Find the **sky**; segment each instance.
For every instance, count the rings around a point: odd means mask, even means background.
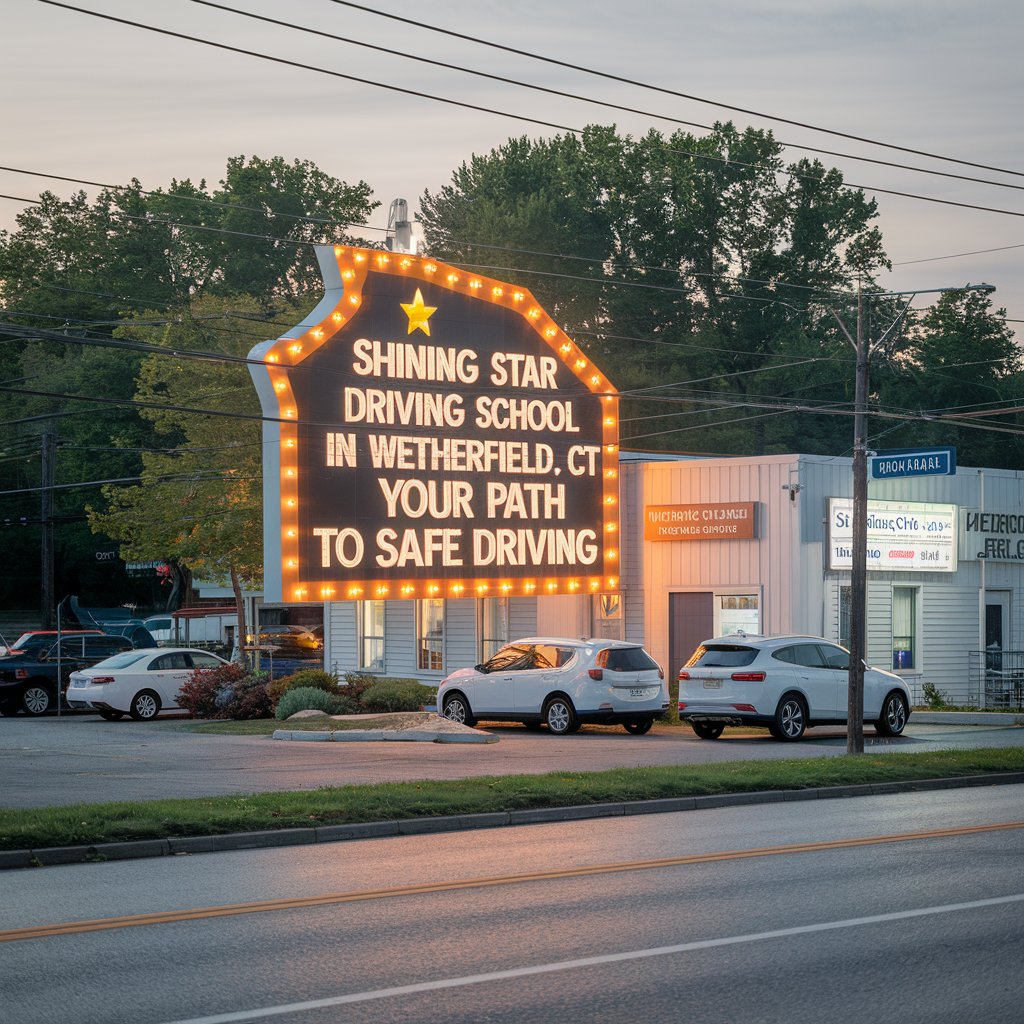
[[[438,191],[461,163],[518,135],[551,136],[556,130],[380,88],[379,82],[571,127],[613,123],[630,135],[675,127],[654,114],[710,125],[717,119],[773,130],[794,160],[806,155],[800,144],[977,179],[965,181],[835,156],[820,157],[878,200],[878,220],[894,269],[879,282],[889,290],[932,289],[985,281],[997,286],[993,306],[1024,322],[1024,139],[1019,122],[1024,94],[1019,52],[1024,41],[1024,6],[1017,0],[997,0],[978,6],[947,0],[715,0],[635,0],[630,4],[572,0],[519,0],[514,6],[486,0],[364,0],[365,7],[416,22],[410,25],[328,0],[224,0],[224,5],[382,47],[641,109],[646,114],[628,114],[447,70],[251,19],[190,0],[68,0],[70,5],[292,61],[288,66],[101,19],[35,0],[4,0],[0,6],[0,122],[4,130],[0,194],[31,200],[46,188],[66,197],[79,186],[9,169],[122,185],[137,177],[145,188],[167,188],[172,178],[220,182],[229,156],[304,158],[345,182],[366,181],[382,204],[371,222],[383,230],[392,198],[405,197],[414,212],[424,190]],[[428,25],[769,116],[753,116],[616,82],[429,31]],[[780,123],[778,118],[996,168],[982,170]],[[1,198],[0,228],[13,229],[24,201]],[[922,195],[938,202],[886,194],[878,189]],[[350,76],[353,81],[316,72],[314,66]]]

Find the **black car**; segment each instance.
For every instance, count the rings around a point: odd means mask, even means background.
[[[122,651],[133,649],[133,642],[124,636],[95,635],[67,636],[47,647],[34,649],[0,659],[0,715],[11,716],[23,711],[30,715],[40,715],[56,707],[58,673],[61,695],[65,691],[72,672],[95,664]]]

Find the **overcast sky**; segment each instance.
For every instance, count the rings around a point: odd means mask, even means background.
[[[984,280],[998,286],[994,301],[1012,319],[1024,319],[1024,176],[1024,136],[1021,131],[1024,4],[1011,0],[975,5],[949,0],[714,0],[641,0],[616,4],[592,0],[519,0],[515,5],[483,0],[364,0],[376,10],[764,114],[1016,172],[981,170],[868,145],[584,75],[322,0],[223,0],[226,5],[373,44],[703,124],[730,117],[740,126],[770,127],[784,141],[999,182],[961,181],[836,157],[821,158],[841,168],[850,183],[1005,211],[988,212],[878,193],[880,227],[895,268],[881,282],[892,290],[934,288]],[[623,132],[672,131],[670,122],[543,95],[244,18],[186,0],[68,0],[72,5],[283,58],[303,66],[289,67],[102,20],[33,0],[1,0],[0,27],[4,166],[121,185],[136,176],[145,188],[166,187],[173,177],[218,182],[231,155],[309,159],[342,181],[366,180],[382,204],[373,222],[383,228],[391,199],[404,196],[413,208],[424,189],[440,189],[463,160],[501,144],[511,135],[549,136],[554,130],[381,89],[370,82],[391,84],[567,126],[615,122]],[[0,193],[30,199],[46,188],[67,196],[76,185],[0,170]],[[0,198],[0,227],[12,228],[23,202]],[[360,79],[351,82],[307,69],[328,68]]]

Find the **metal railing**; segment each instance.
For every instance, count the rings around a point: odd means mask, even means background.
[[[968,651],[968,678],[966,699],[962,703],[987,709],[1019,708],[1024,706],[1024,651],[1002,651],[1001,650]],[[948,703],[961,703],[954,695],[946,695]]]

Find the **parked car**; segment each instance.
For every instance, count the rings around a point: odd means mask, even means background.
[[[799,741],[809,725],[846,724],[848,717],[848,650],[826,639],[807,636],[753,636],[740,633],[703,641],[679,673],[679,714],[701,739],[718,739],[727,725],[765,725],[777,740]],[[864,718],[880,735],[895,736],[903,732],[911,710],[911,692],[901,677],[881,669],[864,667]]]
[[[305,627],[294,625],[261,625],[258,637],[258,644],[270,650],[274,657],[287,658],[310,659],[322,656],[323,640]]]
[[[84,635],[102,635],[103,631],[98,629],[72,629],[70,630],[30,630],[22,633],[9,647],[0,646],[0,657],[21,653],[31,650],[49,647],[60,637],[64,637]]]
[[[483,664],[453,672],[438,687],[438,707],[445,718],[472,726],[479,719],[518,721],[534,728],[546,723],[549,731],[560,736],[577,731],[581,724],[622,724],[629,733],[644,735],[670,705],[663,671],[641,646],[613,640],[529,637],[504,646]]]
[[[59,675],[60,693],[64,690],[72,673],[76,670],[91,666],[118,652],[131,651],[133,644],[128,638],[95,633],[81,633],[73,635],[63,635],[59,641],[48,646],[32,647],[0,659],[0,714],[10,716],[22,711],[31,715],[39,715],[56,708]]]
[[[71,675],[67,695],[72,706],[88,706],[109,722],[120,719],[127,714],[138,721],[152,720],[162,709],[175,709],[179,707],[177,700],[182,685],[195,669],[217,669],[230,663],[210,652],[187,648],[154,648],[123,652]]]

